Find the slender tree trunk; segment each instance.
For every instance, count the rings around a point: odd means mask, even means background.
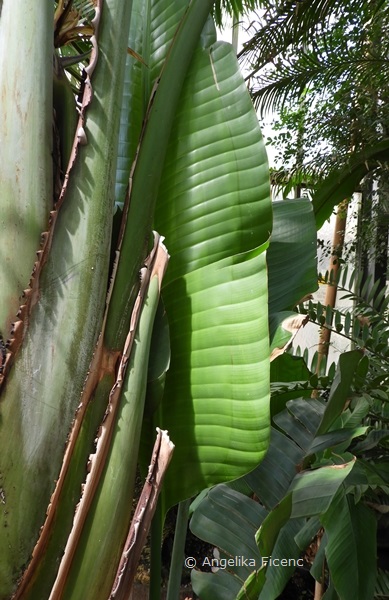
[[[386,285],[388,262],[388,233],[389,227],[388,218],[383,206],[384,191],[385,184],[380,176],[377,182],[377,189],[374,185],[374,181],[369,179],[364,185],[361,207],[359,215],[358,234],[359,241],[358,256],[359,267],[362,272],[362,279],[360,284],[360,288],[356,293],[363,295],[367,301],[371,289],[376,281],[380,282],[375,295],[376,297]],[[369,279],[370,283],[366,285]]]
[[[330,281],[327,285],[325,300],[323,305],[335,308],[337,293],[337,278],[340,266],[340,261],[343,251],[348,209],[348,200],[344,200],[338,207],[334,229],[331,255],[328,270],[330,274]],[[331,330],[326,327],[322,327],[320,331],[318,349],[317,373],[320,373],[320,366],[324,358],[328,357],[328,352],[331,336]]]

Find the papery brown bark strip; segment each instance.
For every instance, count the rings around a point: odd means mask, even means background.
[[[41,234],[41,247],[37,252],[37,259],[34,265],[28,287],[22,293],[23,302],[20,306],[8,340],[5,344],[6,348],[5,359],[0,362],[0,390],[13,363],[14,358],[22,344],[28,325],[30,315],[33,308],[39,299],[39,288],[40,276],[49,254],[59,211],[64,201],[67,189],[70,174],[77,157],[79,146],[88,143],[85,136],[86,110],[93,98],[93,90],[91,80],[92,75],[97,63],[98,55],[97,38],[103,0],[96,0],[95,15],[91,23],[95,34],[91,37],[92,49],[89,65],[85,69],[85,82],[77,127],[69,162],[60,194],[54,210],[50,211],[48,223],[48,230]]]
[[[147,477],[133,517],[113,586],[110,596],[110,600],[126,600],[130,598],[131,589],[142,549],[144,545],[156,508],[158,498],[165,473],[169,465],[174,449],[174,445],[170,440],[168,433],[157,428],[157,438],[153,450],[152,458]]]

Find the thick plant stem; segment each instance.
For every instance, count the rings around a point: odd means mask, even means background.
[[[53,126],[52,97],[52,57],[53,53],[52,8],[47,2],[31,0],[16,3],[11,0],[3,0],[0,4],[0,68],[1,108],[0,134],[1,146],[0,183],[0,231],[1,245],[0,278],[1,299],[0,306],[0,331],[5,341],[11,337],[14,323],[21,303],[20,296],[28,287],[37,252],[40,248],[41,234],[45,230],[53,199],[53,184],[52,130]]]
[[[184,558],[185,544],[186,539],[189,510],[191,499],[187,499],[179,503],[174,539],[169,578],[167,594],[167,600],[176,600],[179,596]]]

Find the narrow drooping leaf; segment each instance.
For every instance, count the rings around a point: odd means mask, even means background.
[[[338,366],[330,391],[330,395],[324,415],[319,427],[317,434],[326,433],[339,415],[343,412],[345,405],[356,370],[362,356],[359,351],[350,351],[340,355]]]

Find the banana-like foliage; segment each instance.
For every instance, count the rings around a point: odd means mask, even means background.
[[[309,301],[303,314],[313,322],[347,337],[365,350],[346,353],[340,356],[338,367],[322,377],[311,373],[302,358],[285,354],[272,361],[271,377],[273,425],[269,450],[260,466],[238,481],[217,486],[199,496],[192,504],[191,530],[200,538],[217,547],[213,557],[204,557],[202,569],[192,571],[193,588],[203,599],[277,598],[297,567],[307,568],[311,561],[311,575],[324,585],[322,565],[326,562],[329,574],[327,596],[337,598],[380,598],[387,583],[386,573],[376,569],[377,540],[375,531],[380,525],[379,509],[385,510],[388,478],[387,447],[387,347],[388,327],[386,317],[388,302],[384,289],[376,299],[376,287],[370,290],[368,280],[363,291],[365,298],[359,297],[350,291],[355,282],[356,272],[344,267],[338,273],[338,286],[348,299],[356,301],[356,307],[343,312]],[[270,268],[284,244],[293,263],[300,251],[304,257],[309,255],[309,223],[296,217],[295,227],[300,233],[289,231],[278,237],[279,226],[295,202],[283,201],[274,207],[274,235],[267,254]],[[309,284],[309,269],[296,280],[292,267],[287,281],[282,269],[274,271],[269,281],[270,315],[287,306],[294,292],[288,282]],[[314,559],[306,560],[306,549],[313,541]],[[320,543],[317,553],[315,549],[318,531]],[[329,273],[325,279],[331,284],[334,280]],[[305,241],[299,245],[294,241],[295,237]],[[206,573],[212,565],[214,573]],[[281,339],[280,326],[276,334]]]
[[[211,17],[212,1],[118,0],[75,1],[51,3],[29,0],[22,5],[5,0],[0,3],[0,84],[2,91],[0,190],[0,334],[0,598],[102,599],[126,597],[135,559],[127,550],[133,547],[131,509],[139,446],[143,466],[151,462],[155,426],[167,429],[177,449],[162,493],[165,508],[211,484],[237,477],[252,469],[266,452],[269,434],[269,358],[266,253],[272,222],[266,154],[253,107],[229,44],[217,43]],[[165,389],[160,385],[153,405],[146,399],[147,379],[159,368],[162,382],[171,354]],[[156,500],[168,459],[146,478]],[[63,69],[78,53],[86,68],[72,67],[69,80]],[[161,289],[170,332],[170,351],[159,298]],[[71,51],[53,49],[53,16],[56,44],[66,41],[73,44]],[[122,208],[119,228],[115,223],[115,190]],[[143,499],[137,515],[155,510]],[[171,258],[167,271],[168,253],[154,227],[166,238]],[[81,81],[77,100],[71,88]],[[151,464],[158,464],[158,445]]]
[[[297,566],[304,566],[303,553],[319,532],[320,544],[311,568],[311,575],[323,583],[323,560],[327,560],[329,575],[328,596],[336,598],[373,598],[376,581],[376,517],[368,505],[369,495],[385,491],[387,484],[387,466],[384,462],[368,463],[353,440],[367,434],[368,427],[360,425],[368,409],[364,397],[351,392],[354,376],[363,365],[358,350],[342,355],[327,400],[298,398],[287,401],[286,408],[275,415],[269,450],[262,464],[242,480],[249,486],[246,495],[236,490],[233,484],[216,486],[196,501],[191,522],[192,532],[220,548],[219,556],[207,562],[213,565],[215,574],[192,571],[193,589],[203,598],[227,599],[250,598],[271,600],[278,597]],[[344,410],[345,400],[351,396],[350,408]],[[234,521],[234,528],[225,525]]]

